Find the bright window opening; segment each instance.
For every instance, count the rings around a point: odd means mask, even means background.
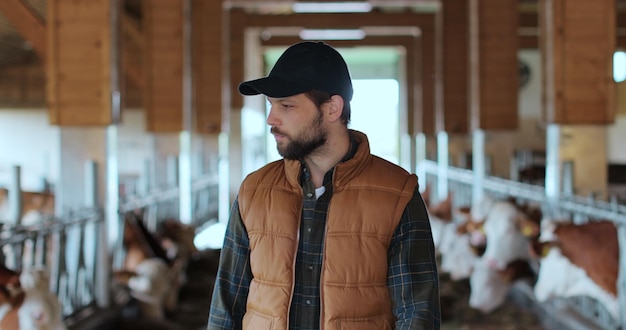
[[[354,94],[351,104],[351,121],[348,127],[363,132],[368,136],[371,153],[381,157],[398,165],[400,160],[399,133],[399,86],[398,81],[391,79],[353,79]],[[267,161],[280,159],[273,136],[267,132]]]
[[[353,86],[355,91],[353,99],[351,103],[351,120],[349,127],[367,134],[369,140],[371,153],[381,157],[393,163],[399,164],[400,159],[399,148],[399,85],[397,81],[392,79],[369,79],[365,80],[353,80]]]
[[[622,51],[616,51],[613,56],[613,77],[615,82],[621,82],[626,80],[626,52]]]

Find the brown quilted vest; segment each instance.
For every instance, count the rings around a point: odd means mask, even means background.
[[[391,238],[400,220],[401,216],[417,185],[417,177],[380,158],[370,155],[366,135],[355,131],[351,131],[359,146],[354,158],[336,166],[333,178],[333,195],[328,209],[327,224],[321,279],[321,329],[393,329],[394,320],[387,283],[388,249]],[[248,233],[251,248],[250,263],[253,276],[247,303],[247,311],[243,321],[243,329],[288,329],[289,311],[294,284],[294,267],[298,245],[298,237],[302,203],[302,189],[299,183],[300,161],[280,160],[267,165],[244,180],[239,193],[239,203],[242,219]]]

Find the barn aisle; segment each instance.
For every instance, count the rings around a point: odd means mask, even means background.
[[[186,285],[181,288],[179,303],[179,309],[177,313],[169,316],[172,322],[176,324],[184,330],[206,330],[209,311],[212,293],[219,260],[219,250],[206,250],[200,252],[190,263],[187,271],[188,281]]]
[[[511,294],[508,295],[504,303],[491,313],[485,314],[469,306],[470,285],[468,280],[453,281],[445,274],[440,274],[441,280],[440,284],[441,286],[440,292],[442,313],[442,330],[548,330],[543,326],[539,317],[528,303],[521,297]]]
[[[441,274],[441,283],[442,330],[548,330],[542,324],[540,319],[532,309],[518,296],[510,295],[504,304],[491,313],[486,315],[469,307],[468,303],[470,290],[468,281],[453,281],[445,274]],[[215,251],[204,251],[190,263],[188,273],[189,281],[181,290],[179,311],[175,314],[168,317],[172,325],[168,329],[195,330],[206,329],[206,325],[219,254]],[[152,330],[157,328],[148,328]]]
[[[487,315],[468,307],[470,289],[468,281],[453,281],[445,274],[441,274],[441,283],[442,330],[547,330],[532,307],[519,296],[509,295],[504,304],[491,313]],[[190,263],[188,271],[189,281],[181,290],[180,303],[178,312],[168,317],[171,323],[166,329],[195,330],[206,329],[206,325],[219,254],[217,251],[203,251]],[[156,330],[161,328],[150,327],[145,329]],[[136,326],[128,329],[139,330]]]
[[[452,281],[447,274],[440,274],[441,280],[441,286],[442,330],[553,330],[572,329],[563,323],[559,323],[557,315],[547,315],[550,311],[542,310],[542,307],[530,301],[524,291],[530,288],[519,284],[516,290],[512,290],[503,304],[491,313],[485,314],[468,306],[470,288],[468,280]],[[188,282],[181,288],[178,312],[167,316],[167,321],[152,322],[129,317],[123,318],[111,329],[122,330],[205,330],[210,306],[210,302],[219,258],[219,250],[203,250],[191,260],[187,271]],[[576,329],[598,329],[591,326],[575,326]]]

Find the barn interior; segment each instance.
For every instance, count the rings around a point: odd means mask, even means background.
[[[621,329],[626,325],[626,262],[620,258],[626,250],[626,70],[626,0],[306,0],[0,0],[0,259],[8,270],[19,271],[43,267],[48,273],[47,290],[59,300],[61,322],[69,329],[148,328],[205,329],[217,263],[231,206],[245,176],[279,157],[267,124],[268,104],[263,96],[244,97],[237,90],[239,82],[266,75],[286,47],[302,40],[321,40],[337,48],[347,61],[355,88],[351,127],[369,135],[372,152],[418,175],[420,190],[428,207],[440,265],[442,329]],[[574,249],[596,253],[602,243],[610,243],[607,265],[590,270],[578,264],[551,276],[566,279],[582,270],[581,282],[547,296],[537,288],[544,285],[541,265],[550,254],[528,255],[523,270],[507,268],[507,280],[498,279],[482,284],[485,293],[499,283],[497,296],[475,297],[480,258],[469,239],[483,234],[492,242],[507,241],[483,229],[487,222],[464,213],[487,199],[512,202],[537,222],[549,218],[580,226],[608,222],[615,228]],[[136,266],[128,261],[133,254],[166,260],[171,302],[155,312],[129,284]],[[530,237],[519,222],[514,224],[525,250],[537,242],[540,233]],[[177,247],[178,268],[172,266],[168,248]],[[598,273],[612,284],[608,292],[596,279]],[[129,226],[142,228],[135,237]],[[138,239],[142,249],[131,250]]]

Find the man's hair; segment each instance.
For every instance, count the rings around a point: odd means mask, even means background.
[[[333,95],[338,95],[336,94],[332,94],[327,92],[316,90],[311,90],[304,93],[316,106],[319,109],[321,105],[329,101]],[[351,112],[350,103],[344,99],[344,105],[342,110],[341,119],[342,123],[347,126],[350,121]]]

